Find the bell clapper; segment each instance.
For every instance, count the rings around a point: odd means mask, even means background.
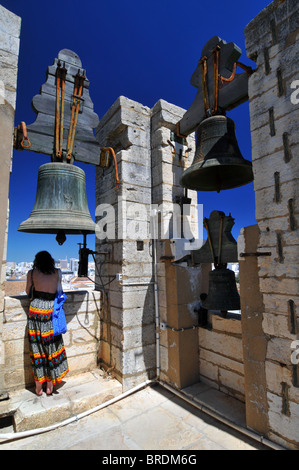
[[[59,230],[56,237],[56,241],[57,241],[59,245],[63,245],[63,244],[66,240],[66,236],[63,230]]]

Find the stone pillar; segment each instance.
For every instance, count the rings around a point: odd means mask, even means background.
[[[19,42],[21,19],[0,5],[0,140],[1,144],[0,149],[0,160],[1,164],[0,181],[0,266],[1,273],[0,304],[0,398],[5,391],[4,376],[3,370],[4,362],[4,349],[2,341],[4,298],[4,286],[6,266],[6,254],[8,223],[8,200],[9,184],[11,168],[13,143],[14,119],[16,96],[17,73],[19,49]]]
[[[264,333],[262,324],[264,311],[263,296],[260,291],[259,286],[258,265],[256,256],[249,256],[247,257],[239,257],[239,267],[242,333],[245,385],[246,423],[249,428],[253,429],[263,435],[266,435],[268,430],[267,397],[267,390],[265,368],[265,363],[267,343],[267,339]],[[238,246],[239,252],[251,254],[256,253],[259,243],[259,232],[258,225],[254,225],[242,229],[238,241]]]
[[[249,90],[254,186],[256,201],[256,216],[260,233],[257,251],[264,252],[271,252],[271,256],[261,256],[257,257],[260,293],[262,293],[264,306],[262,328],[267,341],[265,356],[265,367],[269,426],[268,435],[272,440],[292,448],[299,448],[298,432],[299,424],[299,405],[298,354],[293,354],[297,344],[298,332],[299,275],[298,258],[299,231],[298,196],[298,162],[296,156],[299,150],[298,129],[299,110],[298,89],[298,59],[299,3],[293,0],[287,0],[280,2],[274,1],[250,22],[245,31],[246,46],[248,57],[256,61],[256,70],[249,80]]]
[[[112,369],[114,374],[122,383],[125,390],[157,374],[179,387],[190,385],[198,380],[198,339],[196,330],[188,329],[198,323],[194,308],[198,301],[201,290],[202,274],[201,269],[172,265],[175,245],[173,238],[181,238],[181,231],[176,229],[181,220],[180,202],[185,193],[178,181],[185,167],[190,165],[194,154],[194,137],[188,138],[188,145],[183,146],[171,141],[171,132],[185,110],[161,100],[151,109],[121,96],[102,118],[96,131],[97,139],[102,147],[112,147],[116,154],[121,187],[120,192],[115,192],[115,171],[113,162],[108,169],[96,168],[96,210],[97,234],[96,251],[102,253],[97,255],[97,287],[103,291],[103,325],[100,352],[100,359],[105,368]],[[198,235],[198,224],[196,206],[196,191],[191,196],[191,214],[185,221],[186,241]],[[169,328],[162,331],[156,327],[156,314],[158,309],[160,318]],[[154,225],[157,233],[157,265],[154,264]],[[160,333],[161,345],[157,358],[156,333]],[[155,303],[155,272],[157,272],[158,301]],[[157,369],[157,359],[161,359],[161,368]],[[186,332],[172,329],[187,328]]]
[[[194,309],[198,303],[203,281],[202,269],[189,267],[183,264],[179,266],[172,263],[175,252],[176,238],[180,238],[181,232],[175,224],[176,212],[175,207],[179,213],[178,203],[185,194],[185,189],[178,183],[185,168],[189,167],[193,160],[195,149],[194,135],[188,136],[186,146],[170,141],[171,131],[175,131],[177,123],[186,111],[161,99],[152,109],[151,143],[152,153],[152,170],[153,178],[152,201],[161,211],[161,219],[159,225],[159,232],[163,233],[163,222],[167,221],[167,226],[169,230],[169,238],[160,238],[158,244],[158,268],[159,308],[161,321],[167,325],[165,330],[160,331],[161,337],[160,355],[161,363],[161,378],[181,389],[199,381],[198,350],[198,330],[191,327],[199,323]],[[187,229],[193,234],[188,237],[198,239],[198,218],[196,210],[197,200],[197,193],[189,190],[187,196],[192,200],[189,209],[190,215],[185,218],[185,232],[181,235],[188,240]]]
[[[103,315],[104,320],[100,356],[103,365],[112,371],[123,384],[123,388],[127,389],[155,375],[155,329],[152,253],[152,244],[148,236],[151,198],[150,129],[150,109],[126,98],[120,97],[102,118],[96,132],[97,139],[102,147],[112,147],[116,152],[119,176],[121,183],[120,193],[115,191],[115,171],[113,161],[109,169],[96,168],[96,221],[99,227],[105,223],[107,219],[104,204],[108,204],[112,220],[106,239],[97,231],[96,251],[110,253],[107,255],[98,255],[97,262],[98,271],[96,286],[103,291]],[[115,280],[116,273],[121,275],[121,280]],[[115,219],[115,233],[113,228]]]

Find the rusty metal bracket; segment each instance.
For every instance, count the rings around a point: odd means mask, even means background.
[[[13,145],[14,149],[19,150],[26,150],[30,149],[31,145],[31,143],[27,135],[27,129],[26,125],[24,121],[22,121],[21,124],[14,128]]]
[[[160,259],[160,261],[174,261],[175,257],[173,256],[161,256]]]
[[[246,253],[242,252],[241,254],[240,252],[240,257],[249,257],[251,256],[253,257],[257,256],[255,257],[264,256],[270,256],[273,254],[270,252],[258,252]]]

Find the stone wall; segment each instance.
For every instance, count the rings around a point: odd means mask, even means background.
[[[299,148],[298,131],[299,105],[296,93],[298,86],[298,61],[299,5],[296,0],[273,1],[245,29],[247,56],[256,61],[256,72],[250,77],[249,86],[250,112],[255,195],[256,199],[256,216],[260,233],[258,251],[263,252],[271,252],[271,256],[258,256],[258,268],[259,284],[264,306],[262,328],[267,341],[265,355],[265,366],[268,414],[268,436],[273,440],[289,447],[298,448],[299,410],[299,387],[297,358],[292,355],[294,347],[298,349],[298,323],[299,284],[298,251],[299,240],[298,207],[298,161],[297,157]]]
[[[5,393],[3,380],[4,354],[4,349],[2,340],[3,318],[4,288],[7,238],[8,226],[8,196],[11,167],[13,142],[14,119],[16,99],[16,89],[18,65],[19,47],[19,42],[21,19],[0,5],[0,139],[1,143],[0,150],[0,162],[1,166],[0,179],[0,396]]]
[[[101,335],[101,321],[100,323],[101,310],[100,293],[96,291],[79,291],[75,292],[67,292],[67,299],[65,303],[65,311],[68,329],[67,333],[63,336],[70,370],[70,374],[78,374],[96,368],[97,366],[98,347]],[[16,297],[5,297],[4,302],[3,325],[3,345],[5,362],[4,365],[4,384],[7,391],[15,390],[30,386],[34,384],[29,355],[29,346],[26,328],[27,322],[27,313],[29,306],[29,300],[26,295]]]
[[[209,313],[209,318],[210,328],[199,328],[199,347],[200,369],[200,380],[211,385],[212,387],[217,389],[242,401],[245,401],[243,350],[241,315],[235,314],[228,314],[227,318],[223,318],[221,315]]]

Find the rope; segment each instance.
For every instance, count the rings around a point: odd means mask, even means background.
[[[62,157],[63,137],[63,129],[64,113],[64,109],[65,89],[65,84],[66,72],[66,68],[64,67],[65,68],[61,69],[62,82],[61,97],[61,107],[60,126],[60,134],[59,151],[59,155],[60,159]]]
[[[232,73],[228,78],[222,76],[219,72],[219,66],[220,52],[221,48],[218,44],[212,51],[213,59],[213,75],[214,97],[213,107],[211,110],[209,103],[209,99],[207,83],[208,76],[207,57],[205,56],[201,58],[200,62],[201,68],[202,90],[203,94],[204,108],[206,117],[216,114],[218,109],[219,95],[219,91],[222,87],[223,83],[228,83],[233,81],[235,77],[236,73],[237,66],[238,66],[245,70],[248,75],[250,75],[253,73],[253,69],[250,67],[245,65],[240,62],[235,62]],[[219,81],[222,84],[219,87]]]
[[[69,155],[69,151],[71,142],[72,134],[73,122],[75,113],[76,101],[76,97],[78,90],[77,91],[78,85],[78,75],[76,75],[74,85],[74,90],[72,107],[71,114],[70,124],[68,136],[67,147],[67,155]]]
[[[213,72],[214,92],[214,102],[212,112],[212,114],[215,114],[218,108],[219,87],[219,76],[220,78],[219,71],[219,55],[220,47],[218,44],[213,51]]]
[[[59,127],[60,107],[60,72],[59,74],[60,66],[58,62],[56,73],[56,117],[55,124],[56,122],[55,129],[55,152],[57,158],[59,154]]]
[[[70,126],[69,131],[67,145],[67,159],[70,160],[72,155],[77,123],[80,105],[80,101],[82,101],[83,84],[86,77],[85,77],[84,73],[80,76],[79,70],[75,78],[74,90],[72,107],[71,116]]]
[[[208,112],[210,108],[209,105],[209,98],[207,86],[207,57],[205,56],[200,60],[201,70],[202,87],[204,104],[205,115],[208,116]]]
[[[55,142],[55,154],[57,158],[62,158],[63,136],[64,107],[65,89],[65,80],[67,71],[64,65],[62,68],[61,66],[60,60],[57,65],[56,76],[56,109]],[[61,107],[59,106],[61,101]],[[61,98],[59,97],[61,93]]]
[[[208,219],[206,218],[204,218],[203,222],[207,232],[209,245],[211,251],[213,262],[215,262],[215,258],[214,251],[211,238],[210,232],[208,224]]]
[[[248,75],[250,75],[253,73],[253,69],[249,66],[244,65],[240,62],[235,62],[231,76],[227,78],[222,76],[219,72],[219,64],[220,52],[221,48],[218,44],[212,51],[213,57],[213,76],[214,96],[213,109],[210,108],[209,99],[208,88],[207,84],[208,74],[207,58],[208,57],[204,56],[200,59],[199,63],[201,67],[201,74],[202,88],[204,107],[205,117],[216,114],[218,109],[219,95],[219,89],[221,89],[224,83],[228,83],[233,81],[235,77],[236,73],[237,66],[245,70]],[[176,124],[176,135],[181,138],[185,138],[188,136],[180,134],[179,121]],[[219,87],[219,81],[221,84]]]
[[[221,264],[221,255],[222,247],[223,229],[223,219],[224,217],[222,213],[220,216],[219,239],[218,252],[218,264]]]

